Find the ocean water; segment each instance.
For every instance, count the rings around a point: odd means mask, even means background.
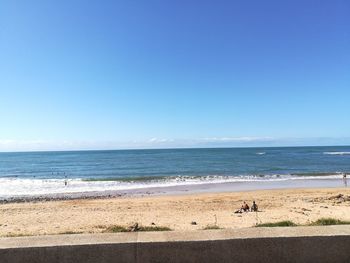
[[[350,146],[340,147],[293,147],[259,148],[234,148],[135,150],[97,151],[47,152],[0,153],[0,198],[28,195],[35,195],[122,190],[183,185],[189,185],[226,182],[277,181],[308,179],[330,179],[339,178],[339,172],[350,172]]]

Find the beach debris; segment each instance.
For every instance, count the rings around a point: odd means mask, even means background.
[[[302,211],[294,211],[297,213],[308,216],[309,214],[306,213]]]
[[[337,194],[339,195],[332,196],[328,198],[328,200],[332,200],[335,202],[333,203],[339,204],[343,202],[350,201],[350,196],[346,196],[342,194]]]
[[[301,208],[302,211],[313,211],[311,209]]]
[[[136,223],[134,224],[128,228],[130,230],[128,231],[134,232],[139,230],[139,225],[140,224]]]
[[[350,201],[350,195],[344,195],[340,193],[340,194],[335,195],[328,197],[318,197],[313,199],[314,202],[323,202],[327,200],[331,200],[335,203],[341,204],[339,203],[343,202]]]
[[[197,225],[197,222],[196,221],[192,221],[191,224],[192,225]]]
[[[330,200],[339,199],[343,197],[345,195],[341,194],[337,194],[339,195],[332,196],[328,198]]]

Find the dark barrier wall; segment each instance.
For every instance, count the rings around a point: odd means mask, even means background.
[[[338,235],[302,236],[238,238],[234,237],[227,239],[227,232],[224,240],[214,240],[210,238],[201,238],[202,240],[183,241],[179,240],[181,235],[177,236],[176,241],[147,242],[139,241],[122,243],[122,242],[101,244],[86,244],[80,245],[79,244],[30,247],[29,243],[24,247],[7,247],[0,248],[0,263],[66,263],[70,262],[97,263],[134,262],[199,262],[203,263],[208,262],[296,262],[308,262],[312,263],[319,262],[350,262],[350,235],[341,235],[338,230]],[[221,234],[215,234],[216,238]],[[189,239],[184,236],[184,240]],[[93,234],[91,239],[93,242]]]

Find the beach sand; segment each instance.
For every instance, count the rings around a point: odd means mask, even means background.
[[[323,217],[330,217],[345,220],[350,220],[350,188],[324,188],[322,189],[304,189],[270,190],[224,193],[209,193],[167,196],[131,197],[122,197],[98,199],[86,199],[34,202],[0,204],[0,236],[59,234],[70,232],[96,233],[102,232],[108,227],[114,225],[130,226],[136,222],[140,225],[149,226],[153,223],[157,226],[167,226],[174,230],[182,230],[189,231],[202,229],[207,226],[216,224],[221,228],[239,228],[252,227],[259,223],[275,222],[283,220],[290,220],[299,224],[306,224]],[[238,214],[233,214],[245,200],[250,206],[254,199],[258,205],[260,212],[253,212]],[[336,196],[340,194],[345,196],[341,198]],[[190,223],[194,221],[196,225]]]

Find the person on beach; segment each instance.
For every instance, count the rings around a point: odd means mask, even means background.
[[[240,209],[236,210],[234,213],[250,212],[249,211],[249,205],[245,202],[244,202]]]
[[[257,212],[258,211],[258,207],[256,203],[255,202],[254,200],[253,203],[251,207],[251,211],[253,212]]]
[[[241,208],[244,212],[248,212],[249,210],[249,205],[245,202],[244,202]]]
[[[347,174],[345,173],[343,173],[343,182],[345,187],[347,187]]]

